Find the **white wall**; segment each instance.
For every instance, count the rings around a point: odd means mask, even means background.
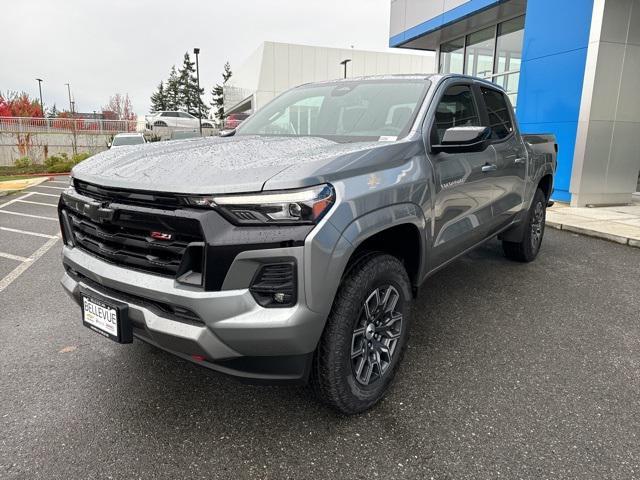
[[[343,78],[345,68],[339,63],[347,58],[352,60],[347,67],[347,77],[385,74],[422,73],[433,73],[435,69],[435,55],[431,52],[414,54],[379,52],[350,49],[343,49],[270,42],[265,42],[257,51],[259,55],[253,54],[237,71],[225,87],[230,90],[247,87],[253,92],[255,103],[253,108],[259,108],[276,96],[288,89],[305,83]],[[227,110],[234,105],[225,98],[225,106]],[[259,74],[255,75],[257,63]]]
[[[640,0],[595,0],[583,91],[570,190],[572,194],[571,205],[576,206],[619,203],[631,202],[631,193],[636,190],[640,163],[640,95],[638,91],[638,79],[640,75]]]
[[[411,28],[434,18],[463,4],[470,0],[391,0],[390,23],[390,36],[394,36]]]

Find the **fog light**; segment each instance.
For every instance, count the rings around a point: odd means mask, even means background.
[[[286,307],[293,306],[296,302],[297,283],[296,280],[296,265],[294,261],[268,264],[266,264],[260,267],[251,283],[250,290],[254,298],[258,304],[264,307]]]
[[[288,299],[289,295],[286,294],[281,292],[279,292],[274,294],[274,300],[278,303],[285,303]]]

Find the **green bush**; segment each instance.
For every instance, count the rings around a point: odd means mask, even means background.
[[[54,173],[60,173],[69,171],[77,164],[90,157],[91,154],[84,152],[76,154],[70,158],[65,152],[59,154],[50,156],[45,160],[44,165],[47,172]]]
[[[73,163],[75,165],[85,160],[91,156],[91,154],[87,152],[84,152],[73,155],[71,160]]]
[[[64,161],[63,160],[62,158],[56,155],[53,155],[45,159],[44,164],[44,165],[47,169],[52,167]]]
[[[14,163],[15,167],[20,168],[20,169],[25,168],[25,169],[33,165],[33,164],[29,158],[25,156],[14,161]]]
[[[64,173],[68,172],[73,168],[74,164],[72,161],[68,161],[64,162],[61,162],[51,166],[51,167],[47,168],[47,172],[50,173]]]

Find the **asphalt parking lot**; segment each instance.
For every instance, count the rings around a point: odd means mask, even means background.
[[[0,478],[274,478],[385,478],[489,479],[502,478],[640,478],[640,249],[548,229],[541,255],[533,264],[521,265],[504,260],[496,241],[459,260],[429,280],[414,305],[412,335],[405,360],[393,389],[383,403],[366,414],[345,419],[317,404],[305,387],[270,387],[246,385],[181,360],[145,344],[117,345],[81,326],[79,309],[58,286],[62,272],[55,203],[67,180],[61,178],[0,200]]]

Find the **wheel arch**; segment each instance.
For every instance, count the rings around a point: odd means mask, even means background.
[[[553,183],[553,175],[548,172],[544,172],[537,185],[537,188],[542,190],[545,195],[547,201],[549,201],[552,193]]]
[[[402,262],[414,262],[409,265],[408,272],[414,288],[421,277],[426,260],[425,221],[421,208],[412,203],[390,205],[373,211],[352,220],[341,233],[331,224],[320,230],[317,235],[309,236],[305,242],[305,292],[308,306],[313,310],[320,313],[328,313],[345,272],[357,256],[372,249],[401,257]],[[408,236],[413,253],[409,254],[402,239]]]

